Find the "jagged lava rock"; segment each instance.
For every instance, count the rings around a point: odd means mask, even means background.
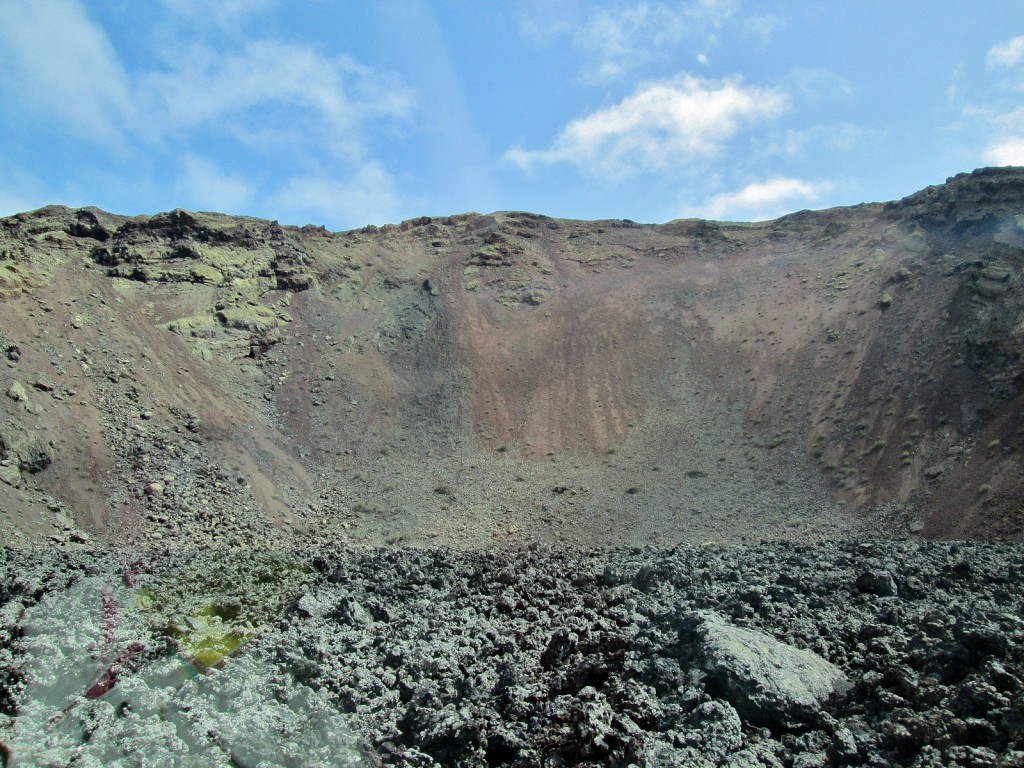
[[[763,633],[734,626],[713,612],[699,611],[685,618],[683,624],[683,633],[697,643],[694,652],[697,663],[708,675],[708,688],[725,698],[745,720],[753,724],[776,729],[788,728],[805,722],[826,703],[850,689],[850,683],[840,669],[816,654],[781,642]]]

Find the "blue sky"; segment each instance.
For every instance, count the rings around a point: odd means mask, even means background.
[[[362,2],[310,0],[4,0],[0,48],[0,215],[57,203],[135,214],[174,209],[215,210],[338,229],[469,211],[528,210],[553,216],[662,222],[685,216],[754,221],[796,210],[892,199],[983,165],[1024,164],[1024,4],[1018,0],[855,0],[849,2],[728,0],[588,2],[584,0],[381,0]]]

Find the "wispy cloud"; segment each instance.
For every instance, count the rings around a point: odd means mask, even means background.
[[[0,154],[0,216],[6,216],[40,207],[48,202],[45,191],[45,185],[33,175],[18,168],[4,155]]]
[[[536,4],[519,18],[521,29],[528,38],[544,44],[566,36],[583,57],[582,79],[593,84],[624,78],[645,65],[677,55],[681,46],[688,45],[695,60],[703,64],[708,63],[708,52],[719,45],[724,28],[734,27],[745,37],[766,41],[781,23],[777,17],[742,12],[742,0],[694,0],[673,3],[643,1],[628,3],[577,4],[549,2]]]
[[[582,171],[615,177],[646,171],[662,171],[695,162],[715,155],[746,125],[775,117],[787,108],[787,95],[780,90],[745,86],[740,80],[714,81],[685,76],[676,79],[643,85],[619,103],[596,111],[569,123],[545,150],[510,149],[505,155],[508,160],[526,170],[540,164],[569,163],[578,166]]]
[[[162,0],[169,28],[154,36],[151,65],[128,71],[104,30],[88,14],[82,0],[35,0],[6,7],[0,30],[0,91],[12,116],[24,113],[66,135],[85,137],[112,156],[146,157],[146,162],[179,168],[173,187],[184,204],[235,211],[275,200],[283,206],[289,198],[262,190],[252,168],[300,169],[314,177],[332,202],[327,224],[358,223],[363,211],[384,211],[393,201],[394,187],[374,156],[374,138],[384,127],[406,121],[414,108],[414,93],[392,74],[366,66],[346,54],[326,55],[313,45],[251,36],[240,31],[246,21],[273,10],[279,0],[227,0],[211,3],[194,0]],[[207,30],[230,26],[236,34],[218,33],[216,45],[206,36],[191,34],[184,20],[202,17]],[[194,147],[213,145],[221,151],[216,162]],[[292,190],[311,199],[312,183]],[[286,209],[302,215],[297,205]]]
[[[198,22],[198,31],[211,27],[212,21],[218,33],[227,30],[235,30],[253,18],[268,12],[279,4],[278,0],[161,0],[161,4],[170,12],[185,20]]]
[[[15,214],[34,209],[38,206],[30,202],[28,198],[16,192],[0,189],[0,217],[10,216]]]
[[[641,3],[631,7],[610,8],[602,7],[591,8],[587,19],[574,33],[574,42],[590,59],[585,78],[592,80],[604,80],[619,77],[646,62],[660,56],[666,48],[677,43],[683,38],[686,28],[682,13],[663,4]]]
[[[133,95],[129,79],[105,33],[90,19],[81,5],[74,0],[34,0],[6,5],[0,25],[0,91],[8,104],[4,108],[10,111],[13,105],[35,117],[46,117],[70,134],[98,142],[119,143],[123,138],[123,125],[135,119]]]
[[[339,178],[334,175],[319,175],[299,176],[291,179],[269,197],[268,202],[274,209],[282,211],[282,215],[308,215],[309,211],[318,214],[323,222],[337,221],[343,212],[345,219],[366,223],[380,224],[396,221],[399,215],[399,197],[393,177],[378,163],[367,163],[345,178]]]
[[[989,67],[995,67],[999,66],[1006,67],[1013,66],[1024,60],[1024,34],[994,46],[988,51],[986,61]]]
[[[955,72],[949,95],[954,102],[962,98],[971,99],[960,106],[961,122],[956,128],[970,131],[968,142],[975,147],[975,160],[996,165],[1024,165],[1024,107],[1020,106],[1020,94],[1024,89],[1024,73],[1018,65],[1024,63],[1024,34],[998,44],[989,49],[986,56],[986,63],[989,69],[997,71],[988,87],[967,90],[961,87],[958,81],[962,76],[962,71]],[[979,147],[979,136],[983,143]]]
[[[189,153],[182,158],[182,169],[176,183],[176,191],[183,200],[183,205],[191,208],[237,214],[246,214],[251,212],[256,198],[256,185],[241,174],[226,172],[210,159]]]
[[[996,165],[1024,166],[1024,137],[1015,137],[1001,140],[991,144],[987,147],[984,154],[986,161]]]
[[[736,192],[724,193],[713,196],[702,206],[690,213],[712,219],[756,221],[771,219],[793,210],[796,204],[813,202],[833,187],[829,182],[804,180],[786,177],[777,177],[763,181],[751,183]]]
[[[809,68],[795,68],[784,77],[784,84],[794,92],[799,94],[803,98],[812,102],[819,102],[837,99],[849,99],[853,94],[853,87],[846,79],[827,69]]]
[[[348,56],[326,57],[308,47],[268,40],[250,42],[237,50],[223,52],[195,44],[174,70],[149,73],[142,80],[142,90],[155,100],[155,110],[163,117],[158,125],[148,126],[164,133],[190,129],[207,129],[212,126],[259,146],[259,137],[269,132],[275,147],[308,147],[313,141],[340,157],[359,158],[364,148],[360,127],[368,120],[405,117],[412,108],[412,95],[396,79],[362,66]],[[302,135],[295,135],[292,127],[302,125]],[[281,133],[291,134],[291,141],[281,141]]]
[[[741,24],[743,31],[750,37],[762,44],[768,43],[775,34],[785,26],[786,22],[781,16],[773,14],[746,15],[742,20]]]
[[[788,129],[777,139],[772,142],[769,149],[769,154],[781,154],[790,157],[800,157],[811,151],[823,148],[834,151],[849,152],[869,141],[880,141],[886,133],[882,130],[866,128],[849,123],[837,123],[829,125],[819,125],[801,129]]]

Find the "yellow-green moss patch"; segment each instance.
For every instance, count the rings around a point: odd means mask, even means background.
[[[216,285],[221,285],[224,281],[224,276],[221,271],[211,266],[203,264],[192,266],[191,274],[196,281]]]
[[[265,332],[277,327],[279,320],[276,314],[272,309],[259,305],[231,306],[217,311],[217,317],[224,326],[235,329],[252,331],[258,333]]]

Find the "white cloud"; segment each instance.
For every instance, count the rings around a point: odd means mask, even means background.
[[[239,174],[225,172],[212,161],[204,157],[189,153],[182,160],[182,170],[176,185],[177,194],[185,201],[184,205],[188,208],[238,214],[248,214],[252,209],[257,186]]]
[[[596,83],[623,78],[644,65],[679,54],[679,47],[687,43],[691,48],[689,55],[706,57],[709,50],[721,44],[721,37],[726,27],[736,29],[745,37],[764,43],[782,23],[777,17],[742,13],[741,0],[690,0],[683,2],[584,3],[567,0],[546,0],[540,2],[525,0],[526,10],[520,14],[520,28],[523,35],[537,43],[548,43],[565,36],[583,56],[582,77],[584,81]]]
[[[524,169],[540,164],[567,162],[578,166],[583,171],[618,177],[638,172],[667,170],[718,154],[727,142],[746,124],[775,117],[785,110],[788,99],[783,92],[768,88],[746,87],[739,80],[715,81],[686,77],[643,85],[618,104],[598,110],[567,125],[546,150],[509,149],[507,159]]]
[[[747,34],[762,44],[767,44],[775,33],[785,26],[785,21],[782,17],[771,14],[748,16],[742,19],[742,27]]]
[[[705,218],[754,221],[770,219],[791,211],[798,201],[811,202],[817,199],[831,188],[831,184],[827,182],[815,182],[785,177],[777,177],[766,181],[751,183],[736,192],[719,194],[712,197],[694,213]]]
[[[978,110],[968,109],[966,113],[983,116],[992,126],[1005,135],[1015,135],[1024,130],[1024,107],[1019,107],[1010,108],[1007,102]]]
[[[393,178],[380,164],[369,162],[344,175],[328,168],[319,173],[294,176],[275,189],[263,194],[257,184],[243,175],[225,171],[208,158],[192,155],[186,155],[176,186],[176,193],[186,201],[185,207],[237,214],[269,216],[290,224],[322,224],[333,229],[344,229],[372,223],[381,224],[400,219],[399,195]]]
[[[369,119],[406,116],[411,108],[412,95],[395,80],[363,66],[347,56],[325,57],[308,47],[274,41],[254,41],[237,50],[223,53],[204,46],[194,46],[181,60],[180,68],[146,76],[143,90],[154,97],[160,120],[149,127],[162,132],[219,127],[259,145],[258,136],[269,133],[276,147],[294,147],[297,140],[303,147],[312,141],[331,150],[335,156],[351,159],[360,157],[363,147],[360,124]],[[293,126],[301,126],[302,136],[293,136]],[[292,141],[280,141],[283,133]]]
[[[849,152],[868,141],[880,141],[885,134],[883,130],[865,128],[848,123],[814,126],[804,129],[787,129],[781,138],[771,148],[771,154],[783,154],[793,158],[804,154],[813,148],[823,148],[836,151]]]
[[[854,94],[852,85],[845,79],[831,71],[823,69],[805,68],[795,68],[788,73],[784,80],[785,84],[794,92],[809,101],[824,101],[839,98],[848,98]]]
[[[8,114],[50,124],[60,133],[87,137],[116,158],[129,157],[152,166],[169,164],[178,171],[170,186],[183,205],[242,213],[259,206],[267,215],[305,219],[321,213],[330,224],[344,219],[356,223],[360,214],[377,218],[395,211],[394,181],[374,159],[374,136],[412,114],[414,94],[394,76],[367,66],[346,55],[325,55],[312,45],[269,39],[251,39],[244,34],[244,22],[273,9],[280,0],[161,0],[167,12],[152,35],[154,66],[127,72],[105,31],[90,18],[81,0],[34,0],[5,6],[0,31],[0,91]],[[263,194],[249,174],[254,166],[297,175],[278,193]],[[5,195],[0,202],[17,207],[23,198]],[[200,20],[205,24],[201,34],[194,27]]]
[[[168,139],[183,143],[182,131],[197,130],[251,140],[265,131],[288,141],[275,145],[330,151],[337,157],[362,159],[365,121],[406,117],[412,108],[412,94],[396,78],[372,69],[345,55],[326,57],[308,46],[261,39],[237,47],[194,44],[177,48],[165,69],[128,76],[104,31],[90,20],[81,3],[74,0],[38,0],[6,7],[0,30],[0,90],[17,109],[48,120],[74,135],[84,135],[113,149],[133,141],[149,148]],[[217,4],[216,13],[246,14],[269,5],[269,0],[240,1]],[[190,6],[193,0],[165,0],[173,6]]]
[[[1012,66],[1024,60],[1024,35],[1021,35],[1005,42],[994,46],[989,50],[986,59],[988,66],[992,67],[997,66]]]
[[[266,13],[278,5],[278,0],[161,0],[162,6],[183,19],[199,23],[193,29],[201,32],[212,21],[220,31],[237,29],[251,18]]]
[[[996,165],[1024,166],[1024,137],[1015,137],[1002,140],[992,144],[986,149],[984,154],[986,161]]]
[[[520,0],[517,18],[520,33],[532,42],[539,44],[546,44],[563,35],[568,34],[581,23],[582,5],[576,0]]]
[[[966,105],[962,111],[966,126],[972,130],[972,143],[977,142],[977,135],[987,135],[987,143],[975,157],[980,157],[983,162],[994,165],[1007,165],[1024,166],[1024,107],[1011,107],[1007,100],[999,99],[985,106]]]
[[[89,139],[117,143],[122,139],[122,123],[131,120],[134,111],[132,93],[128,79],[107,36],[88,16],[82,5],[74,0],[34,0],[5,4],[0,31],[0,91],[6,98],[5,110],[11,111],[13,104],[36,117],[44,116],[57,123],[63,131]]]
[[[683,16],[680,12],[665,5],[642,2],[635,6],[618,8],[592,7],[585,22],[574,33],[574,43],[593,59],[586,73],[588,80],[603,80],[616,78],[660,55],[663,49],[681,41],[686,30]]]
[[[272,209],[282,211],[280,218],[299,225],[308,223],[323,224],[332,229],[360,226],[369,223],[381,224],[396,221],[399,217],[399,201],[393,177],[379,164],[368,163],[346,178],[341,179],[326,175],[314,175],[294,177],[268,199],[267,203]],[[307,221],[310,215],[320,215],[321,221]]]
[[[9,192],[0,188],[0,217],[5,217],[35,209],[42,206],[29,202],[29,199],[16,192]]]
[[[547,43],[566,36],[583,55],[583,80],[594,83],[622,78],[650,62],[674,55],[682,44],[687,43],[696,48],[690,55],[707,55],[708,50],[720,44],[721,33],[728,26],[736,27],[747,37],[766,39],[779,26],[775,17],[741,14],[741,0],[690,0],[683,2],[582,3],[565,0],[547,0],[540,2],[525,0],[526,10],[520,14],[519,27],[524,36],[539,43]]]
[[[1021,104],[1020,94],[1024,87],[1020,77],[1020,69],[994,72],[989,83],[965,85],[963,70],[959,68],[953,75],[949,90],[949,98],[954,107],[959,105],[961,120],[951,127],[965,136],[966,155],[986,164],[1024,166],[1024,108]],[[987,53],[986,62],[990,69],[1006,69],[1015,67],[1024,61],[1024,34],[993,46]]]
[[[56,201],[47,197],[45,186],[38,178],[16,166],[5,156],[0,155],[0,216],[7,216],[35,209]]]

